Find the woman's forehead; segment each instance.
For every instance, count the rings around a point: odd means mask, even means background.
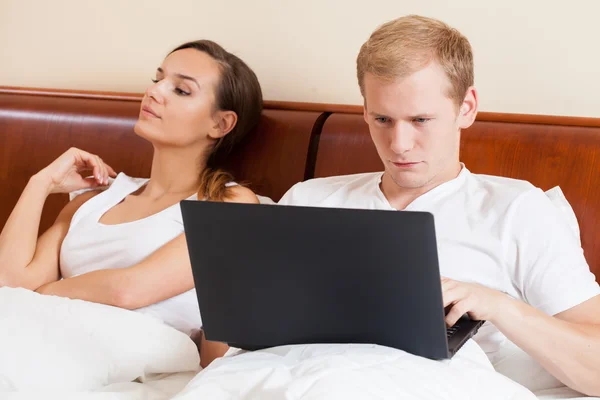
[[[183,49],[170,54],[166,57],[161,66],[162,71],[167,75],[182,75],[191,77],[195,79],[200,83],[216,83],[219,79],[221,72],[220,66],[218,62],[206,53],[195,49]]]

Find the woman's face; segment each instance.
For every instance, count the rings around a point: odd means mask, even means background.
[[[146,91],[141,106],[139,117],[134,129],[137,134],[156,145],[174,147],[186,147],[192,145],[205,145],[213,139],[218,139],[223,134],[215,108],[215,93],[221,74],[219,64],[209,55],[195,49],[185,49],[174,52],[168,56],[157,70],[154,82]]]

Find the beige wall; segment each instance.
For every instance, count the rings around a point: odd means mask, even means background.
[[[162,58],[172,47],[190,39],[211,38],[241,56],[255,69],[262,83],[266,99],[281,100],[360,104],[361,100],[355,80],[354,61],[360,46],[376,26],[397,16],[414,13],[441,18],[466,34],[474,47],[476,63],[476,83],[480,91],[481,110],[488,111],[587,116],[600,117],[600,0],[505,0],[491,2],[487,0],[214,0],[0,0],[0,85],[142,92],[149,82]]]

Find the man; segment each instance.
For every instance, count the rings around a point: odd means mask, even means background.
[[[474,85],[473,59],[470,43],[458,31],[437,20],[416,16],[408,16],[387,23],[376,30],[362,47],[357,59],[358,82],[364,99],[364,117],[379,155],[385,167],[384,172],[318,179],[296,184],[278,204],[311,206],[428,211],[435,215],[444,303],[452,306],[446,321],[450,326],[467,311],[473,319],[489,321],[476,339],[488,354],[494,353],[507,338],[526,352],[563,383],[587,395],[600,396],[600,289],[588,267],[578,240],[546,195],[528,182],[499,177],[472,174],[459,160],[460,132],[474,123],[478,107],[478,95]]]

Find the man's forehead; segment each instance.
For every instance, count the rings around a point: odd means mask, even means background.
[[[417,114],[424,113],[436,108],[440,105],[451,101],[448,95],[450,86],[447,77],[445,80],[433,77],[436,74],[431,71],[422,73],[418,72],[405,78],[393,80],[382,79],[369,74],[365,74],[364,84],[365,106],[368,106],[368,111],[388,115],[400,113]]]

